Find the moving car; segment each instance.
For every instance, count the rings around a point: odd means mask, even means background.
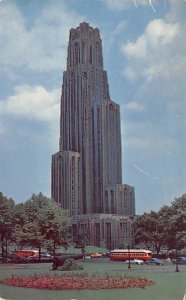
[[[154,258],[149,259],[151,260],[146,261],[146,264],[151,265],[164,265],[164,264],[160,259]]]
[[[180,264],[186,264],[186,257],[182,256],[181,256],[177,258],[177,263]],[[175,265],[176,263],[176,259],[173,259],[172,261]]]

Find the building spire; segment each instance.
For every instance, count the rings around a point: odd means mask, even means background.
[[[67,68],[73,68],[79,65],[87,65],[85,66],[91,65],[95,67],[103,69],[102,45],[102,42],[100,36],[99,31],[96,27],[95,29],[91,27],[88,23],[82,22],[78,28],[72,28],[70,31],[68,50]]]

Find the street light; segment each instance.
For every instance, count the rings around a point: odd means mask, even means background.
[[[128,247],[128,269],[132,268],[131,267],[130,260],[130,246],[128,245],[127,249]]]
[[[177,245],[176,248],[176,268],[175,272],[179,272],[178,263],[178,258]]]

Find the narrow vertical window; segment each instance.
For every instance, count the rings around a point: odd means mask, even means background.
[[[92,63],[92,44],[90,47],[90,52],[89,61],[91,65]]]
[[[82,41],[82,64],[85,64],[85,43],[86,42]]]
[[[74,45],[74,65],[78,65],[78,64],[80,61],[80,53],[79,44],[77,41]]]

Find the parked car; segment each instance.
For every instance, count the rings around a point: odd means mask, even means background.
[[[91,254],[91,258],[98,258],[102,257],[102,254],[97,252],[95,252]]]
[[[47,253],[45,254],[41,254],[40,261],[43,262],[52,262],[53,258],[53,256]]]
[[[23,262],[31,263],[38,262],[38,257],[34,256],[30,256],[25,258],[24,257]]]
[[[179,257],[176,259],[178,260],[174,259],[172,261],[175,265],[177,260],[178,265],[179,264],[186,264],[186,257],[182,256]]]
[[[139,259],[134,259],[134,263],[138,265],[143,265],[144,263],[144,261]]]
[[[41,254],[40,258],[40,262],[39,260],[39,256],[30,256],[26,258],[25,257],[25,262],[29,263],[42,262],[52,262],[53,258],[54,257],[47,253],[43,253],[45,254]]]
[[[130,259],[130,264],[132,264],[143,265],[144,263],[144,261],[139,259],[132,259],[131,261]],[[129,263],[129,260],[126,260],[128,261],[124,261],[127,263]]]
[[[151,260],[146,261],[146,264],[149,265],[164,265],[164,264],[160,259],[154,258],[149,259]]]
[[[103,252],[101,255],[101,257],[105,258],[109,258],[110,256],[110,252]]]

